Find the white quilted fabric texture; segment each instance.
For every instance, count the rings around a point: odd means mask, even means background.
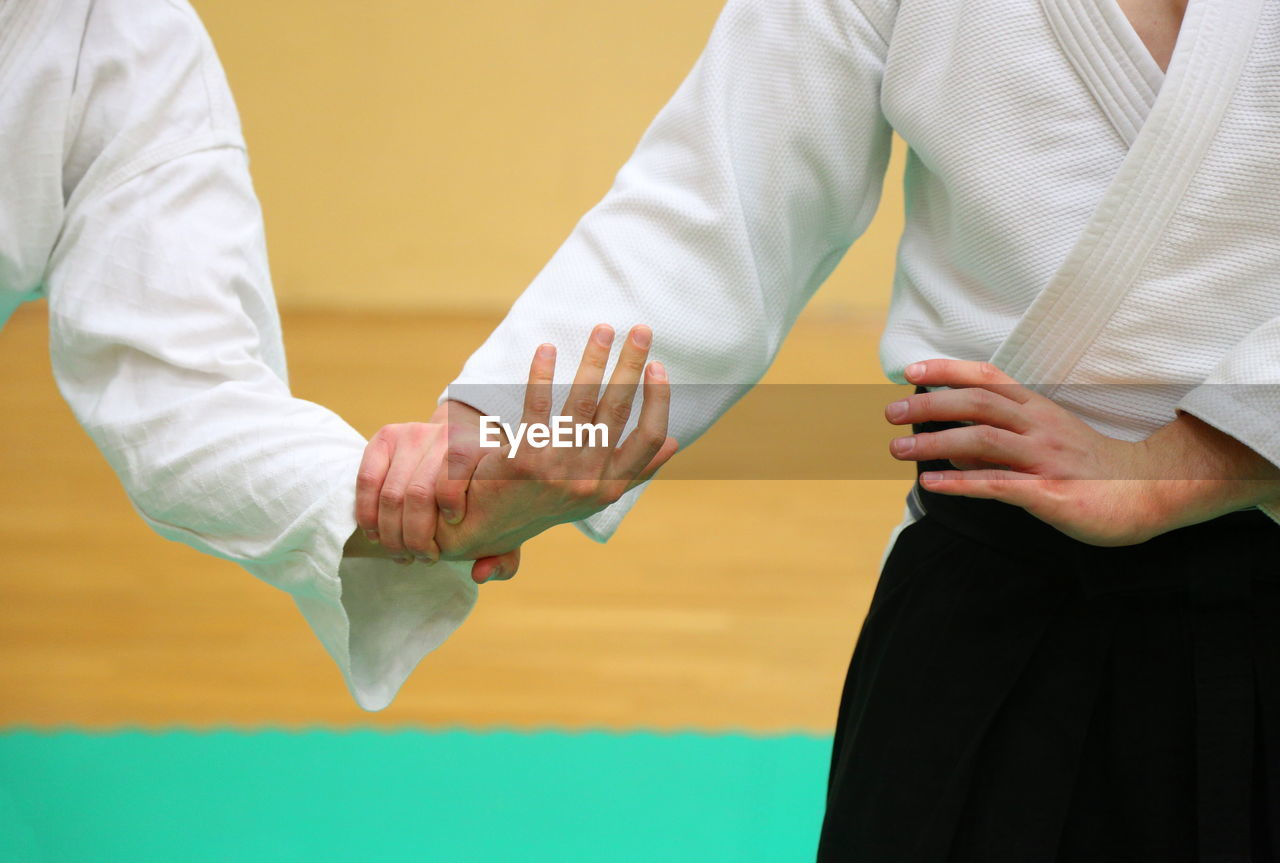
[[[996,357],[1051,280],[1061,280],[1068,294],[1053,325],[1089,347],[1057,377],[1026,382],[1059,390],[1060,401],[1104,433],[1138,440],[1186,409],[1280,462],[1280,145],[1280,6],[1265,3],[1234,11],[1214,0],[1193,3],[1164,90],[1162,74],[1110,0],[1045,0],[1041,5],[994,0],[960,4],[950,0],[731,0],[694,71],[648,130],[607,196],[581,222],[486,343],[470,358],[451,391],[487,412],[518,420],[520,387],[534,346],[548,340],[561,348],[557,380],[568,380],[590,326],[604,320],[620,329],[645,322],[655,329],[655,357],[666,364],[676,388],[671,432],[687,447],[764,372],[796,316],[873,214],[893,129],[911,148],[905,182],[907,217],[881,353],[885,374],[898,382],[907,363],[935,356],[982,360]],[[1107,237],[1134,271],[1109,286],[1070,289],[1093,235]],[[639,490],[579,526],[598,540],[610,536]],[[684,383],[736,384],[723,399],[699,399],[677,390]],[[1150,162],[1169,153],[1196,153],[1157,167],[1129,164],[1142,153]],[[1220,125],[1202,119],[1205,99],[1225,104]],[[1159,128],[1142,130],[1144,115],[1159,111]]]

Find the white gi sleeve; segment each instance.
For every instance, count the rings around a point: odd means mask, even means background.
[[[696,67],[650,126],[605,198],[588,213],[448,389],[447,396],[516,423],[529,360],[538,344],[550,341],[559,347],[557,381],[569,380],[592,324],[608,321],[619,332],[641,322],[654,328],[654,357],[666,364],[673,387],[670,433],[687,447],[763,375],[800,310],[874,216],[890,150],[891,132],[879,105],[889,26],[889,13],[865,12],[852,0],[729,0]],[[597,541],[609,538],[641,489],[578,525]]]
[[[81,70],[84,111],[69,124],[81,132],[68,148],[66,218],[47,273],[53,367],[59,387],[77,417],[116,471],[137,511],[161,535],[237,563],[292,597],[342,671],[357,702],[367,710],[386,707],[416,663],[460,625],[476,599],[467,563],[405,569],[389,561],[342,559],[343,544],[354,530],[354,483],[365,440],[338,416],[318,405],[291,396],[286,380],[283,345],[269,276],[261,214],[252,188],[233,104],[207,36],[189,8],[177,3],[103,0],[89,24]]]
[[[1176,407],[1193,415],[1246,445],[1275,465],[1280,466],[1280,318],[1274,318],[1252,331],[1223,358],[1205,380],[1182,398]],[[1259,507],[1273,519],[1280,523],[1280,501],[1273,501]]]

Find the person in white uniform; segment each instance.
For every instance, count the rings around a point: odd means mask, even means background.
[[[47,297],[53,370],[61,392],[123,483],[138,513],[161,535],[240,564],[258,577],[290,594],[340,668],[357,703],[369,710],[385,708],[417,662],[459,626],[475,602],[478,582],[515,573],[520,538],[501,514],[523,504],[522,521],[547,510],[507,492],[476,498],[465,535],[481,559],[402,569],[391,559],[405,554],[354,537],[357,470],[367,442],[335,413],[289,394],[279,322],[270,281],[260,209],[252,188],[238,117],[214,48],[191,7],[177,0],[4,0],[0,8],[0,298],[0,325],[25,301]],[[638,440],[611,450],[612,483],[636,481],[653,454],[628,475],[628,461],[645,457]],[[441,428],[414,424],[414,442],[443,449]],[[652,393],[647,432],[662,433],[664,398]],[[501,477],[509,461],[494,459],[494,474]],[[628,355],[642,366],[648,347]],[[648,380],[646,390],[665,389],[665,381]],[[483,543],[506,547],[486,557]],[[565,512],[578,518],[593,510],[580,507]]]
[[[518,418],[523,359],[541,341],[576,348],[591,321],[652,324],[660,356],[677,386],[707,384],[673,394],[672,435],[688,446],[764,373],[800,310],[873,217],[894,132],[907,141],[906,220],[881,355],[886,376],[921,389],[885,411],[890,422],[916,426],[892,451],[924,466],[887,560],[851,666],[837,725],[821,859],[871,861],[1236,861],[1273,859],[1280,838],[1280,388],[1280,3],[1246,0],[730,0],[695,68],[648,130],[606,197],[586,216],[448,390],[451,420],[476,412]],[[578,525],[594,539],[608,539],[640,492],[639,488]],[[466,470],[451,470],[436,489],[440,505],[457,518]]]

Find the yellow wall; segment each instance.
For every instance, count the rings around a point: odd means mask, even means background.
[[[490,312],[503,310],[551,256],[580,216],[604,193],[646,126],[684,77],[706,41],[722,0],[541,0],[472,0],[468,2],[392,0],[355,4],[333,0],[195,0],[225,65],[242,114],[257,188],[264,206],[277,293],[284,305]],[[887,302],[894,245],[901,222],[900,152],[876,223],[814,302],[817,308],[832,314],[877,310]]]

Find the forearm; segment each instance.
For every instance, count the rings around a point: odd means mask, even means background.
[[[1237,440],[1190,414],[1179,413],[1178,418],[1157,431],[1144,442],[1152,464],[1159,466],[1163,479],[1155,484],[1156,503],[1170,523],[1170,529],[1202,522],[1230,512],[1280,500],[1280,468]]]

